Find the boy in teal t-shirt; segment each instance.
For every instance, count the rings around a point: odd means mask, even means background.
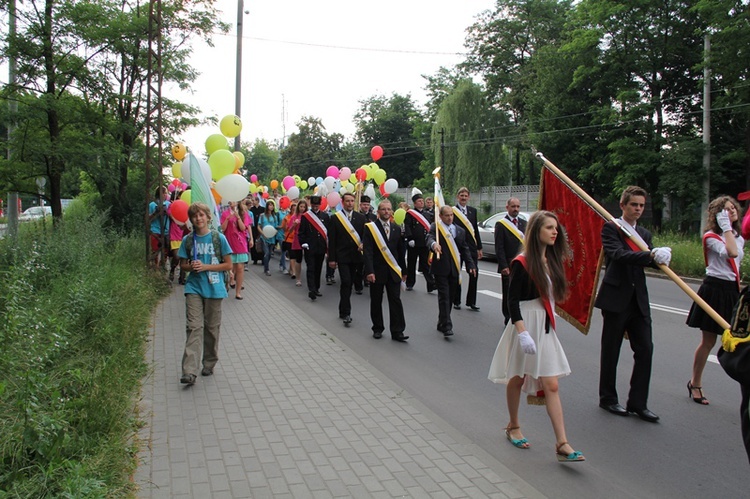
[[[221,319],[221,302],[227,295],[223,272],[231,270],[232,264],[231,256],[232,250],[223,234],[218,233],[220,255],[215,255],[214,236],[210,228],[211,212],[208,206],[202,203],[193,203],[188,210],[188,215],[193,227],[193,232],[184,238],[178,251],[181,269],[190,272],[186,281],[184,291],[186,302],[186,341],[182,364],[181,383],[191,385],[195,383],[201,358],[203,363],[202,376],[211,376],[218,359],[218,347]]]

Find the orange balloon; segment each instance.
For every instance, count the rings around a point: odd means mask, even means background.
[[[187,151],[185,144],[178,143],[173,146],[171,150],[173,157],[178,161],[183,160],[186,155]]]
[[[218,193],[214,188],[211,188],[211,191],[216,203],[219,204],[221,203],[221,197]]]
[[[278,180],[275,180],[275,179],[271,181],[270,184],[271,189],[277,189],[279,184]]]

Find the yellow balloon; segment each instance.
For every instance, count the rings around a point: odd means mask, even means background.
[[[381,185],[386,179],[387,175],[385,171],[383,170],[377,169],[373,174],[373,178],[375,182],[377,185]]]
[[[215,152],[219,150],[225,150],[229,151],[229,147],[226,139],[223,135],[219,134],[212,134],[206,139],[205,144],[206,153],[210,156]]]
[[[300,180],[298,186],[300,190],[306,190],[308,187],[308,182],[305,180]]]
[[[406,212],[403,208],[399,208],[393,213],[394,220],[398,225],[402,225],[404,222],[406,214]]]
[[[373,162],[369,166],[372,170],[376,171],[380,168],[378,164]]]
[[[187,152],[186,146],[183,144],[179,143],[172,146],[171,152],[172,151],[173,158],[179,161],[183,160]]]
[[[237,137],[240,133],[242,129],[242,122],[239,116],[233,115],[224,116],[220,122],[220,129],[223,135],[229,138],[233,138]]]
[[[185,202],[189,205],[191,204],[191,190],[186,190],[181,194],[180,199]]]
[[[235,151],[231,154],[233,154],[235,158],[235,168],[239,169],[243,167],[245,163],[245,158],[243,153],[239,151]]]
[[[178,161],[173,163],[172,168],[172,173],[174,178],[182,178],[181,170],[182,166],[182,162]]]
[[[225,176],[233,173],[235,169],[235,156],[229,151],[224,149],[220,149],[211,154],[208,160],[208,163],[211,169],[212,178],[215,180],[219,180]]]
[[[375,172],[375,170],[373,169],[368,165],[365,169],[367,173],[366,181],[367,180],[372,180]]]
[[[249,190],[250,193],[254,194],[258,192],[258,187],[256,184],[252,183],[250,183]]]
[[[344,180],[340,181],[340,186],[343,188],[348,190],[349,186],[349,182],[347,180]]]

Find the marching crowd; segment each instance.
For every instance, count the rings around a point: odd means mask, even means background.
[[[343,193],[339,211],[323,211],[319,195],[293,200],[287,210],[278,210],[278,199],[262,200],[255,195],[228,206],[220,215],[220,232],[211,229],[211,210],[204,204],[194,203],[187,209],[193,232],[189,232],[170,215],[167,189],[159,189],[149,209],[155,264],[163,254],[162,234],[169,234],[170,281],[178,268],[186,299],[186,336],[181,382],[192,386],[202,363],[201,376],[211,376],[217,361],[222,300],[232,288],[236,299],[243,300],[245,265],[262,261],[265,276],[271,276],[271,256],[278,255],[279,271],[290,276],[298,287],[305,286],[310,300],[320,298],[324,267],[326,284],[335,284],[338,269],[339,317],[347,327],[352,321],[351,295],[369,287],[372,338],[381,339],[386,329],[382,304],[384,293],[388,301],[388,329],[394,342],[408,341],[401,292],[414,290],[418,273],[423,274],[428,294],[437,291],[438,313],[437,329],[447,338],[454,334],[450,311],[462,308],[462,267],[469,274],[464,305],[477,313],[478,260],[483,258],[475,208],[469,205],[470,193],[464,186],[456,192],[456,206],[433,207],[433,200],[416,191],[402,223],[395,222],[393,204],[385,197],[373,211],[369,197]],[[521,432],[519,413],[521,392],[543,399],[556,437],[556,458],[562,462],[582,462],[586,458],[567,442],[558,379],[572,372],[556,332],[555,302],[564,301],[569,293],[564,268],[570,254],[566,233],[554,212],[537,211],[527,221],[519,217],[520,201],[513,197],[506,203],[506,216],[495,225],[495,248],[502,281],[502,310],[506,325],[489,368],[489,380],[507,385],[506,398],[509,418],[505,437],[518,449],[529,449],[531,445]],[[621,217],[604,224],[601,233],[606,268],[594,306],[602,311],[599,407],[617,416],[633,415],[653,424],[661,419],[647,406],[653,350],[652,325],[644,268],[670,264],[671,248],[653,247],[651,234],[637,222],[644,213],[647,192],[638,186],[626,187],[620,199]],[[707,274],[697,294],[729,322],[740,295],[740,266],[745,238],[750,230],[750,216],[742,223],[738,201],[723,195],[710,203],[703,242]],[[686,386],[691,399],[702,406],[710,404],[702,389],[702,374],[708,356],[724,329],[699,307],[694,304],[686,324],[701,331],[701,340],[695,353],[693,373]],[[626,337],[633,352],[634,364],[625,406],[621,405],[616,386],[617,367],[622,343]],[[742,383],[741,427],[744,444],[750,459],[750,383]]]

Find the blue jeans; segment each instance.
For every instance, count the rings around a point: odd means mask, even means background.
[[[271,244],[264,240],[264,246],[263,244],[264,250],[263,261],[264,271],[267,272],[269,271],[269,263],[275,247],[275,243]]]

